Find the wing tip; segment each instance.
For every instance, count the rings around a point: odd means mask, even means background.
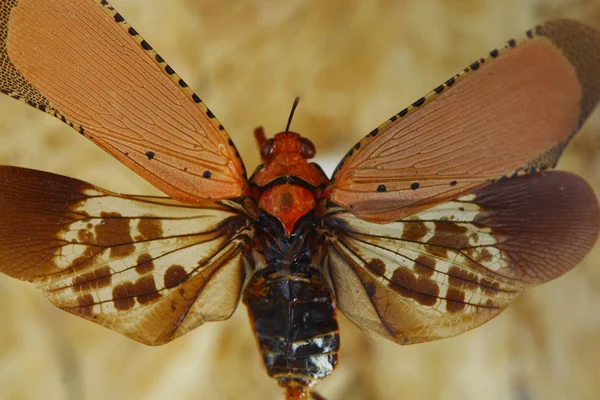
[[[497,246],[511,262],[511,268],[500,273],[510,278],[515,278],[525,285],[539,285],[559,277],[575,267],[594,246],[597,241],[600,229],[600,210],[597,198],[593,190],[585,180],[573,173],[562,171],[552,171],[516,177],[481,189],[474,201],[486,210],[485,217],[478,222],[486,224],[503,240]]]
[[[538,34],[550,40],[556,47],[560,49],[575,69],[583,90],[581,104],[579,126],[581,126],[593,110],[600,99],[600,32],[593,28],[579,21],[570,19],[559,19],[549,21],[535,29]]]

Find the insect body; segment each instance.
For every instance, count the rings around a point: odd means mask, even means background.
[[[312,263],[320,248],[316,233],[321,216],[316,205],[324,201],[322,189],[328,186],[329,181],[318,165],[306,162],[315,152],[312,143],[298,134],[286,131],[261,144],[261,153],[265,162],[250,180],[258,195],[259,212],[257,236],[266,266],[254,273],[244,292],[244,301],[247,305],[267,370],[283,386],[288,388],[289,397],[294,397],[294,391],[302,392],[303,388],[312,386],[316,380],[325,378],[334,370],[338,359],[339,339],[333,293],[327,278],[318,265]]]
[[[338,362],[339,338],[336,311],[340,311],[361,328],[404,345],[454,336],[485,323],[506,308],[524,289],[554,279],[574,267],[596,242],[600,223],[598,201],[587,183],[573,174],[551,171],[566,146],[588,117],[600,99],[600,34],[583,24],[565,19],[549,22],[481,58],[391,118],[351,148],[330,179],[309,159],[316,153],[311,142],[288,129],[268,140],[257,130],[263,163],[249,179],[232,140],[214,114],[152,47],[105,0],[11,0],[0,2],[0,90],[65,122],[163,191],[168,197],[120,195],[77,180],[35,170],[0,166],[0,271],[15,278],[35,282],[54,305],[149,345],[164,344],[204,323],[229,318],[241,299],[247,306],[268,373],[286,388],[288,399],[306,399],[314,383],[330,374]]]

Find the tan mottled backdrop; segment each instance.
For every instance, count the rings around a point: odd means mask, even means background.
[[[600,28],[600,0],[473,0],[469,1],[419,0],[287,0],[113,0],[113,4],[202,97],[229,130],[251,171],[258,163],[257,153],[251,131],[261,123],[270,134],[283,129],[294,95],[303,97],[292,127],[315,141],[321,161],[328,170],[363,135],[481,55],[537,23],[556,17],[574,17]],[[342,362],[333,376],[317,387],[327,399],[600,399],[600,245],[577,268],[556,281],[525,293],[500,317],[474,331],[452,339],[406,347],[366,336],[342,317]],[[30,285],[0,275],[0,399],[94,400],[99,399],[282,399],[282,393],[264,372],[243,307],[227,322],[209,324],[163,347],[150,348],[54,308]],[[35,168],[79,178],[115,191],[152,194],[153,188],[60,122],[9,98],[0,98],[0,163]],[[559,167],[582,174],[600,194],[600,114],[596,113],[564,156]]]

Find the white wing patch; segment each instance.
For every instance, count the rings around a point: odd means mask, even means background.
[[[54,305],[147,344],[165,343],[205,322],[226,319],[232,314],[238,303],[246,272],[245,258],[249,257],[254,231],[240,206],[231,201],[225,204],[206,201],[192,207],[167,198],[118,195],[76,180],[42,172],[13,167],[0,167],[0,211],[8,217],[0,220],[0,232],[15,231],[13,235],[0,237],[0,271],[17,278],[35,282]]]
[[[414,341],[418,335],[421,341],[457,334],[478,321],[492,318],[521,292],[523,286],[497,273],[509,267],[507,258],[497,246],[500,238],[494,235],[490,227],[481,226],[476,222],[483,212],[477,204],[470,202],[474,196],[465,196],[453,201],[444,203],[397,222],[378,224],[364,221],[345,211],[338,210],[325,219],[325,225],[332,235],[327,235],[329,253],[326,262],[331,272],[340,307],[357,324],[400,342]],[[394,327],[395,322],[384,325],[380,319],[390,319],[394,313],[398,313],[398,327]],[[353,268],[362,285],[355,278],[348,276],[347,266]]]
[[[564,172],[546,172],[519,176],[480,187],[472,193],[435,206],[395,222],[380,224],[367,222],[336,206],[330,206],[321,227],[325,245],[321,261],[330,274],[339,308],[361,328],[377,333],[402,344],[417,343],[452,336],[477,327],[500,313],[527,287],[543,283],[560,276],[578,263],[594,244],[598,236],[600,211],[593,191],[581,178]]]

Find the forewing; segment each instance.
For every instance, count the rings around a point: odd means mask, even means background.
[[[81,181],[35,170],[2,166],[0,174],[0,272],[19,279],[35,282],[54,305],[72,313],[112,329],[140,342],[155,345],[165,343],[191,330],[205,322],[226,319],[236,308],[245,278],[244,254],[252,234],[245,216],[233,206],[209,202],[189,207],[169,198],[122,196],[103,190]]]
[[[244,167],[230,138],[214,115],[191,89],[138,33],[105,0],[6,0],[0,6],[0,91],[25,102],[62,120],[108,152],[169,196],[184,202],[196,202],[234,198],[241,195],[246,182]]]
[[[398,222],[379,224],[364,221],[342,209],[333,209],[324,221],[326,240],[324,262],[330,273],[339,307],[359,327],[376,333],[402,344],[418,343],[456,335],[476,327],[496,316],[527,287],[554,279],[572,268],[596,243],[600,222],[598,201],[591,189],[580,177],[564,172],[551,172],[521,176],[486,186],[452,201],[446,202]]]
[[[556,20],[527,32],[527,37],[518,42],[512,40],[504,47],[475,62],[425,96],[395,115],[356,144],[341,162],[333,176],[330,199],[363,219],[375,222],[389,222],[398,220],[500,178],[554,167],[563,150],[594,108],[600,95],[600,35],[592,29],[576,21]]]

